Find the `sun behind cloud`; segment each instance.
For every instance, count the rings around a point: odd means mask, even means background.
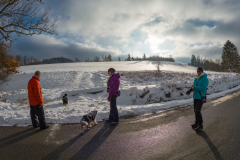
[[[147,40],[148,44],[149,43],[152,53],[157,53],[161,52],[160,48],[159,47],[160,44],[164,42],[164,40],[162,39],[160,39],[154,36],[149,36],[149,38]]]

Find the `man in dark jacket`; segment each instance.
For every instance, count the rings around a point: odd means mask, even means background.
[[[109,119],[106,121],[109,122],[113,125],[117,125],[119,123],[118,110],[117,111],[116,101],[118,94],[120,83],[120,75],[119,73],[115,73],[115,69],[114,68],[110,68],[108,71],[108,75],[110,76],[107,83],[107,92],[109,93],[108,100],[109,102],[110,100],[110,110]]]

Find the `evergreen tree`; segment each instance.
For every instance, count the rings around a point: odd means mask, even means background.
[[[225,70],[227,70],[231,72],[238,72],[240,67],[240,57],[238,53],[238,51],[236,47],[231,41],[227,40],[228,41],[224,44],[222,56],[222,68]]]
[[[146,56],[144,52],[143,59],[144,60],[146,60]]]
[[[112,57],[109,53],[108,58],[107,56],[108,61],[112,61]]]
[[[131,61],[130,53],[128,53],[128,56],[127,61]]]
[[[191,65],[196,66],[196,56],[194,55],[192,55],[191,60]]]

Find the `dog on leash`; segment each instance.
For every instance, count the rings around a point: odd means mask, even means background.
[[[97,124],[96,120],[97,112],[95,109],[94,111],[92,111],[89,113],[85,115],[84,114],[80,122],[81,128],[81,133],[83,133],[83,128],[86,127],[87,127],[88,130],[91,130],[89,129],[93,126],[91,126],[91,122],[94,122],[94,124]]]

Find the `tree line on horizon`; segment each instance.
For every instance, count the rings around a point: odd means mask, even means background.
[[[223,49],[221,59],[215,59],[215,60],[204,58],[204,60],[201,56],[197,55],[192,55],[191,58],[191,62],[188,64],[190,65],[198,67],[203,67],[203,69],[208,70],[222,72],[232,72],[239,73],[240,71],[240,56],[239,56],[237,48],[231,41],[227,40],[223,47]]]
[[[105,56],[107,55],[102,55],[102,57],[96,56],[93,57],[95,58],[89,58],[89,57],[85,59],[85,62],[109,62],[113,61],[112,56],[110,53],[109,55]],[[118,59],[119,60],[121,61],[119,56]]]
[[[130,53],[128,53],[128,57],[124,60],[127,61],[164,61],[175,62],[174,58],[170,55],[169,57],[164,57],[156,55],[155,57],[155,55],[147,57],[145,53],[143,54],[142,58],[140,57],[135,57],[135,58],[130,56]]]

